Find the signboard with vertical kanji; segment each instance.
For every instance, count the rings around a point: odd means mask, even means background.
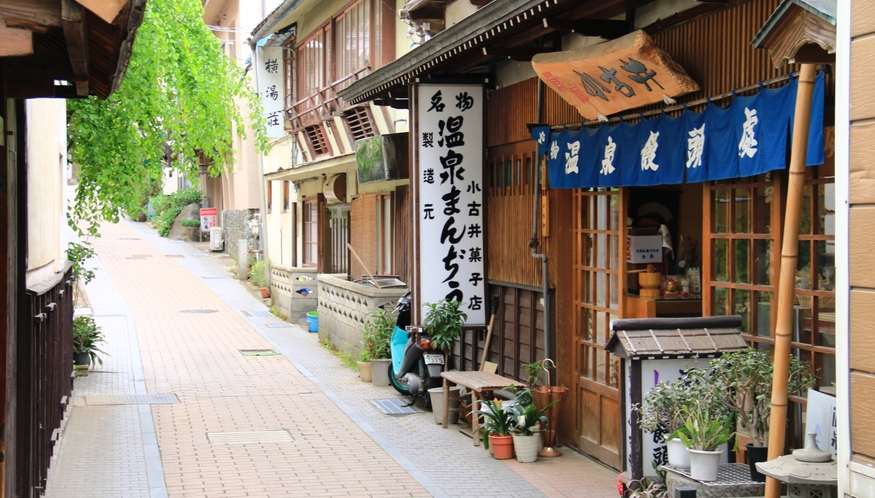
[[[217,208],[201,208],[200,211],[201,227],[201,231],[209,231],[211,227],[216,226]]]
[[[266,131],[269,138],[280,138],[285,135],[284,124],[284,65],[282,47],[257,47],[256,52],[258,91],[267,125]]]
[[[419,158],[418,178],[419,198],[418,216],[420,259],[420,303],[435,303],[445,298],[462,302],[460,309],[468,315],[467,324],[485,324],[488,304],[486,299],[484,261],[485,256],[483,173],[484,142],[483,136],[484,93],[483,85],[459,84],[419,84],[418,89],[418,134],[416,138]]]

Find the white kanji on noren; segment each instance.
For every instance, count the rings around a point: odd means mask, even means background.
[[[689,137],[687,140],[687,155],[686,168],[695,168],[702,165],[702,158],[704,150],[705,134],[704,136],[705,126],[705,122],[698,128],[694,128],[689,131]]]
[[[550,158],[555,160],[558,156],[560,149],[556,140],[555,140],[551,142],[550,151]]]
[[[658,146],[658,142],[659,132],[655,132],[651,131],[648,139],[641,151],[641,167],[642,171],[651,170],[656,172],[660,166],[654,162]]]
[[[747,156],[749,158],[753,158],[757,151],[758,140],[756,140],[754,128],[758,122],[757,112],[756,109],[750,109],[745,107],[744,111],[746,116],[746,120],[743,124],[742,136],[738,146],[739,153],[739,157]]]
[[[578,173],[578,164],[580,145],[580,141],[573,142],[569,142],[567,146],[570,151],[565,153],[565,173],[568,174],[574,173]]]
[[[538,138],[537,143],[542,144],[546,141],[546,135],[544,131],[540,131],[539,133],[539,137]]]
[[[617,145],[609,135],[607,144],[605,147],[605,152],[604,157],[602,161],[602,167],[599,173],[603,175],[608,175],[612,174],[615,170],[613,163]]]

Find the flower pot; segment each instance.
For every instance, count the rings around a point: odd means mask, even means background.
[[[368,361],[363,362],[362,360],[357,362],[360,373],[360,377],[362,381],[367,382],[372,382],[372,376],[371,363]]]
[[[765,476],[757,470],[756,463],[768,461],[768,446],[754,446],[751,442],[745,445],[748,464],[749,464],[751,480],[758,482],[765,482]]]
[[[493,450],[493,458],[500,460],[509,459],[513,458],[513,436],[502,436],[490,434],[489,436],[490,446]]]
[[[82,353],[74,353],[73,355],[74,365],[79,366],[83,366],[88,367],[90,364],[90,357],[89,353],[86,352]]]
[[[674,438],[667,441],[668,466],[679,468],[690,468],[690,455],[687,448],[683,444],[680,438]]]
[[[428,389],[434,418],[437,424],[443,424],[444,407],[443,387]],[[459,421],[459,398],[461,386],[450,387],[450,411],[448,414],[448,424],[454,424]]]
[[[390,386],[389,372],[390,359],[378,359],[370,361],[371,365],[371,375],[373,384],[379,386]]]
[[[704,451],[689,449],[690,459],[690,475],[695,480],[708,482],[717,480],[719,464],[723,450],[711,451]]]
[[[521,463],[529,463],[534,462],[538,459],[539,443],[539,435],[534,435],[528,436],[520,434],[512,434],[513,445],[517,461]]]
[[[265,288],[260,288],[260,292],[262,296],[262,298],[266,298],[265,299],[270,297],[270,293],[269,289]]]

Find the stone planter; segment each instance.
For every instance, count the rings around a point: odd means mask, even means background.
[[[373,384],[379,386],[389,386],[390,382],[388,369],[391,361],[390,359],[377,359],[377,360],[370,360],[371,374]]]

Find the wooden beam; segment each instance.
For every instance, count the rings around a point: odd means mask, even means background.
[[[32,32],[28,30],[22,29],[9,28],[3,25],[0,20],[0,56],[20,56],[33,54]]]
[[[61,27],[60,7],[60,0],[42,0],[22,1],[0,0],[0,16],[4,17],[6,26],[12,28],[21,28],[39,32],[45,32],[52,27]]]
[[[543,18],[543,27],[574,32],[586,36],[595,36],[610,39],[615,39],[631,32],[630,25],[627,21],[607,20],[573,20],[562,18]]]
[[[123,8],[127,5],[129,0],[75,0],[80,4],[95,14],[109,24],[111,25]]]
[[[483,54],[489,56],[506,57],[518,61],[531,61],[534,55],[556,51],[551,47],[515,47],[511,48],[491,47],[482,47]]]
[[[62,0],[62,7],[61,11],[63,28],[67,44],[68,53],[73,73],[76,78],[75,84],[77,95],[81,97],[87,96],[89,91],[88,78],[88,45],[84,11],[83,7],[73,0]]]

